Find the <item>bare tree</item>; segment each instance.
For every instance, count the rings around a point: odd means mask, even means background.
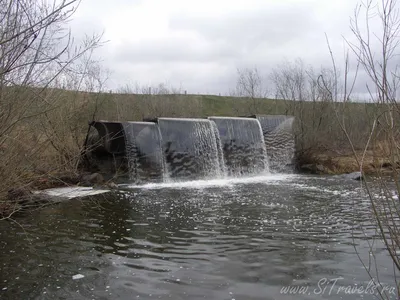
[[[241,69],[237,69],[238,78],[237,79],[235,91],[233,93],[234,96],[239,97],[243,97],[251,99],[253,108],[252,106],[250,113],[258,113],[257,100],[258,99],[267,97],[268,92],[266,87],[263,84],[263,79],[256,67],[252,68],[253,69],[247,68]]]
[[[377,231],[392,260],[394,268],[393,274],[398,296],[400,298],[400,287],[398,283],[398,276],[400,269],[400,206],[399,202],[400,186],[399,180],[400,156],[400,113],[397,95],[400,79],[398,60],[399,51],[400,13],[397,1],[393,0],[366,0],[357,5],[350,23],[350,27],[355,41],[347,40],[346,41],[358,64],[367,75],[369,79],[365,84],[371,98],[374,102],[372,118],[373,123],[369,131],[368,137],[361,154],[356,149],[353,139],[349,133],[344,120],[343,111],[339,111],[337,107],[335,111],[338,122],[347,138],[361,172],[363,174],[367,156],[372,155],[378,177],[378,181],[365,180],[365,187],[370,200],[372,213],[375,218]],[[359,257],[370,277],[376,282],[381,299],[389,299],[390,296],[384,286],[379,277],[379,266],[375,258],[375,248],[373,243],[369,243],[370,251],[366,261]],[[348,83],[349,60],[347,55],[345,65],[344,95],[343,102],[348,101],[354,86],[354,80],[352,84]],[[332,51],[328,43],[333,65],[336,70],[336,65]],[[335,87],[328,87],[324,85],[332,94]]]
[[[87,36],[80,45],[75,42],[67,24],[79,6],[80,0],[43,1],[29,0],[0,0],[0,148],[2,152],[0,159],[0,177],[3,181],[0,185],[0,199],[4,198],[4,193],[10,186],[24,184],[31,181],[32,177],[26,175],[31,173],[35,166],[40,164],[39,159],[46,149],[49,159],[52,155],[48,145],[55,141],[54,132],[47,136],[43,132],[47,129],[40,125],[46,118],[60,121],[71,120],[78,110],[82,111],[82,107],[75,101],[68,111],[64,109],[72,96],[66,92],[54,88],[82,87],[91,83],[87,79],[90,74],[89,68],[78,69],[85,57],[90,57],[93,50],[102,45],[102,34]],[[58,114],[64,118],[52,118]],[[69,142],[69,140],[60,138],[60,141]],[[87,65],[94,65],[91,60]]]
[[[398,60],[399,51],[400,13],[397,1],[391,0],[384,0],[378,1],[368,0],[361,3],[355,10],[354,16],[351,20],[350,28],[356,41],[347,43],[370,80],[366,85],[371,97],[376,103],[374,125],[369,142],[366,149],[371,145],[376,153],[390,165],[390,173],[385,175],[378,170],[379,174],[381,194],[377,196],[370,191],[370,185],[366,185],[370,196],[372,209],[383,241],[393,261],[395,268],[400,272],[400,209],[398,200],[400,191],[399,177],[400,157],[400,131],[399,124],[400,114],[398,98],[396,98],[400,79]],[[379,31],[372,31],[371,24],[375,21],[381,26]],[[363,167],[363,156],[359,160],[361,172]],[[397,291],[400,297],[400,290]]]
[[[290,100],[285,102],[285,114],[296,116],[296,122],[295,133],[299,154],[311,150],[316,150],[315,147],[330,147],[326,143],[321,140],[322,131],[330,128],[326,124],[329,106],[326,102],[333,98],[321,84],[321,78],[323,78],[325,84],[331,85],[333,80],[332,70],[323,67],[318,73],[310,66],[306,66],[302,60],[298,58],[293,62],[285,61],[277,66],[271,71],[270,78],[273,84],[275,91],[275,98],[283,100]]]
[[[2,109],[0,115],[0,146],[4,141],[4,136],[20,121],[35,116],[40,113],[40,109],[32,112],[33,107],[43,106],[47,104],[39,93],[49,86],[79,58],[88,51],[101,45],[101,35],[96,35],[86,39],[82,46],[74,45],[70,32],[65,27],[66,22],[70,19],[79,4],[77,0],[68,1],[40,2],[33,0],[2,0],[0,4],[0,49],[0,96]],[[31,96],[28,100],[24,97],[16,98],[14,93],[10,98],[10,91],[16,91],[16,87],[32,87],[41,88],[31,90]]]

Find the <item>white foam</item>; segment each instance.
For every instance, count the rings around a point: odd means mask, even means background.
[[[57,197],[61,197],[71,199],[79,197],[83,197],[101,194],[109,192],[109,190],[103,189],[94,189],[91,187],[78,187],[74,186],[76,187],[71,187],[53,188],[40,191],[36,192],[39,193],[45,194],[47,195]]]
[[[210,187],[232,187],[237,184],[262,183],[271,184],[269,183],[274,182],[285,181],[293,178],[297,176],[293,174],[266,174],[262,175],[250,177],[230,178],[202,180],[184,181],[179,182],[177,181],[173,182],[155,183],[151,183],[140,185],[129,185],[123,186],[126,188],[155,189],[171,188],[180,189],[200,189]]]
[[[353,191],[351,192],[343,192],[343,190],[340,190],[330,189],[322,187],[309,185],[302,183],[293,183],[292,182],[291,187],[297,188],[301,190],[316,191],[316,192],[329,193],[334,195],[338,195],[347,196],[351,194],[349,193],[354,193]]]

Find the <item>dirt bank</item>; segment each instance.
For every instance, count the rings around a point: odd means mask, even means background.
[[[298,156],[297,161],[297,167],[300,172],[315,174],[330,174],[335,175],[356,172],[361,170],[360,166],[355,156],[351,151],[341,152],[330,151],[312,152],[311,151]],[[362,152],[364,151],[357,151],[356,154],[362,167],[362,172],[366,175],[376,175],[384,173],[389,173],[396,169],[400,169],[400,161],[398,160],[391,161],[387,155],[379,155],[370,151]]]

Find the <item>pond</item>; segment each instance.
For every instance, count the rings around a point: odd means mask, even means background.
[[[125,187],[124,192],[97,196],[90,199],[74,199],[40,210],[11,222],[0,222],[0,299],[9,299],[236,299],[375,299],[377,290],[362,263],[370,265],[373,277],[378,275],[389,298],[396,299],[394,292],[394,270],[391,260],[375,232],[368,199],[360,182],[332,176],[310,176],[290,174],[281,174],[234,180],[215,180]]]

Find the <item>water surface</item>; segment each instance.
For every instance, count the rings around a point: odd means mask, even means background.
[[[245,299],[375,299],[375,291],[369,290],[360,294],[346,293],[344,287],[367,287],[370,278],[356,254],[365,262],[372,257],[369,244],[373,249],[380,280],[389,287],[394,287],[393,266],[382,244],[376,239],[368,199],[364,193],[360,182],[331,177],[319,177],[292,175],[258,176],[250,179],[199,181],[183,183],[153,184],[129,187],[130,191],[105,196],[100,194],[95,200],[70,200],[57,206],[49,207],[13,222],[0,222],[0,299]],[[84,275],[79,279],[72,279],[77,274]],[[395,295],[389,292],[388,296],[395,300]]]

